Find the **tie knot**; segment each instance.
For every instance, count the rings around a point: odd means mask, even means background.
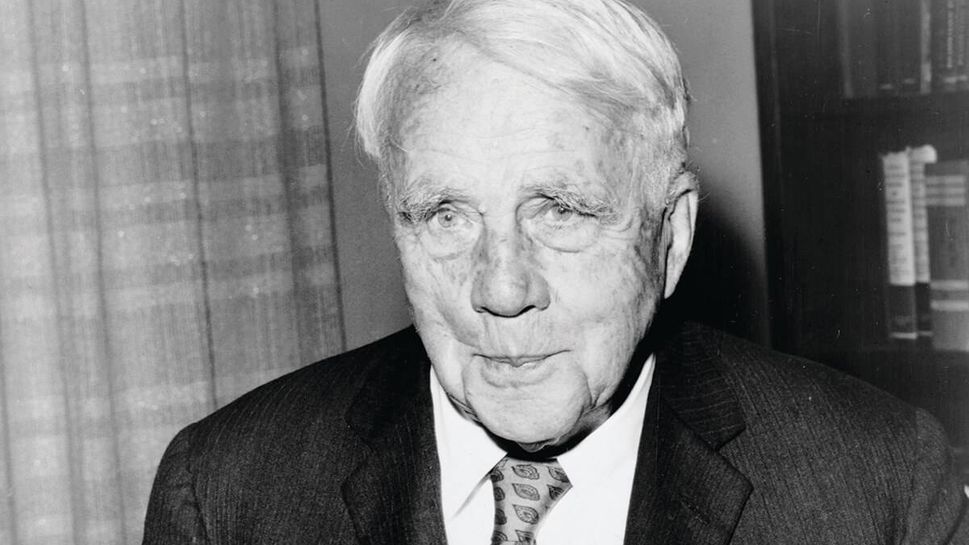
[[[506,455],[490,472],[495,502],[495,522],[491,545],[511,543],[523,545],[535,545],[536,541],[535,534],[540,524],[554,504],[571,488],[571,483],[558,461],[554,459],[540,462],[519,460]]]

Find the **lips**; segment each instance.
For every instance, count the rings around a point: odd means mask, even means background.
[[[546,353],[532,354],[509,355],[501,354],[476,354],[480,357],[494,363],[507,365],[512,367],[517,368],[533,363],[537,363],[564,352],[564,351],[555,351]]]
[[[475,366],[483,380],[493,387],[503,390],[510,388],[519,388],[538,385],[546,382],[552,375],[564,369],[554,357],[566,351],[548,352],[550,353],[528,354],[474,354],[480,365]]]
[[[510,365],[514,367],[519,367],[526,364],[541,361],[551,356],[553,354],[545,354],[541,355],[504,356],[496,356],[482,355],[487,359],[497,363],[501,363]]]

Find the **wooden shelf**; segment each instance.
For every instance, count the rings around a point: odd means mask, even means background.
[[[906,95],[848,98],[837,97],[818,100],[813,103],[798,103],[795,108],[788,108],[785,114],[820,118],[863,117],[881,118],[903,116],[917,116],[929,119],[965,114],[969,109],[969,91],[960,91],[919,95]]]
[[[836,3],[792,0],[755,0],[753,4],[764,183],[765,214],[773,344],[777,349],[821,361],[864,380],[932,413],[942,422],[954,445],[966,454],[963,467],[969,477],[969,353],[934,351],[925,346],[888,341],[885,304],[887,292],[884,203],[881,187],[879,154],[924,144],[934,145],[941,161],[969,157],[969,91],[917,95],[841,98],[842,83]]]

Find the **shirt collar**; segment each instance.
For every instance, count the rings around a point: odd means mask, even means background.
[[[579,489],[589,487],[604,480],[606,476],[636,461],[644,421],[648,395],[655,366],[655,358],[651,354],[644,365],[636,382],[621,406],[607,420],[571,449],[559,455],[558,459],[574,488]]]
[[[459,411],[449,399],[432,368],[430,378],[436,440],[441,471],[442,509],[446,520],[454,516],[462,509],[476,489],[486,480],[489,472],[506,453],[487,433],[482,427]],[[647,400],[655,366],[655,357],[650,355],[628,397],[614,414],[588,436],[567,452],[560,455],[558,459],[574,487],[588,486],[617,469],[631,457],[634,463],[637,455]]]
[[[436,440],[441,471],[442,499],[442,510],[446,520],[460,511],[476,488],[483,482],[494,465],[506,454],[485,431],[481,426],[466,416],[455,407],[448,397],[432,368],[430,374],[431,389]]]

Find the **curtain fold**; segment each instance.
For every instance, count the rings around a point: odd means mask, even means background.
[[[118,544],[140,542],[148,490],[162,451],[176,431],[262,382],[342,349],[343,337],[331,213],[323,75],[317,6],[308,0],[0,0],[0,466],[0,544]]]

